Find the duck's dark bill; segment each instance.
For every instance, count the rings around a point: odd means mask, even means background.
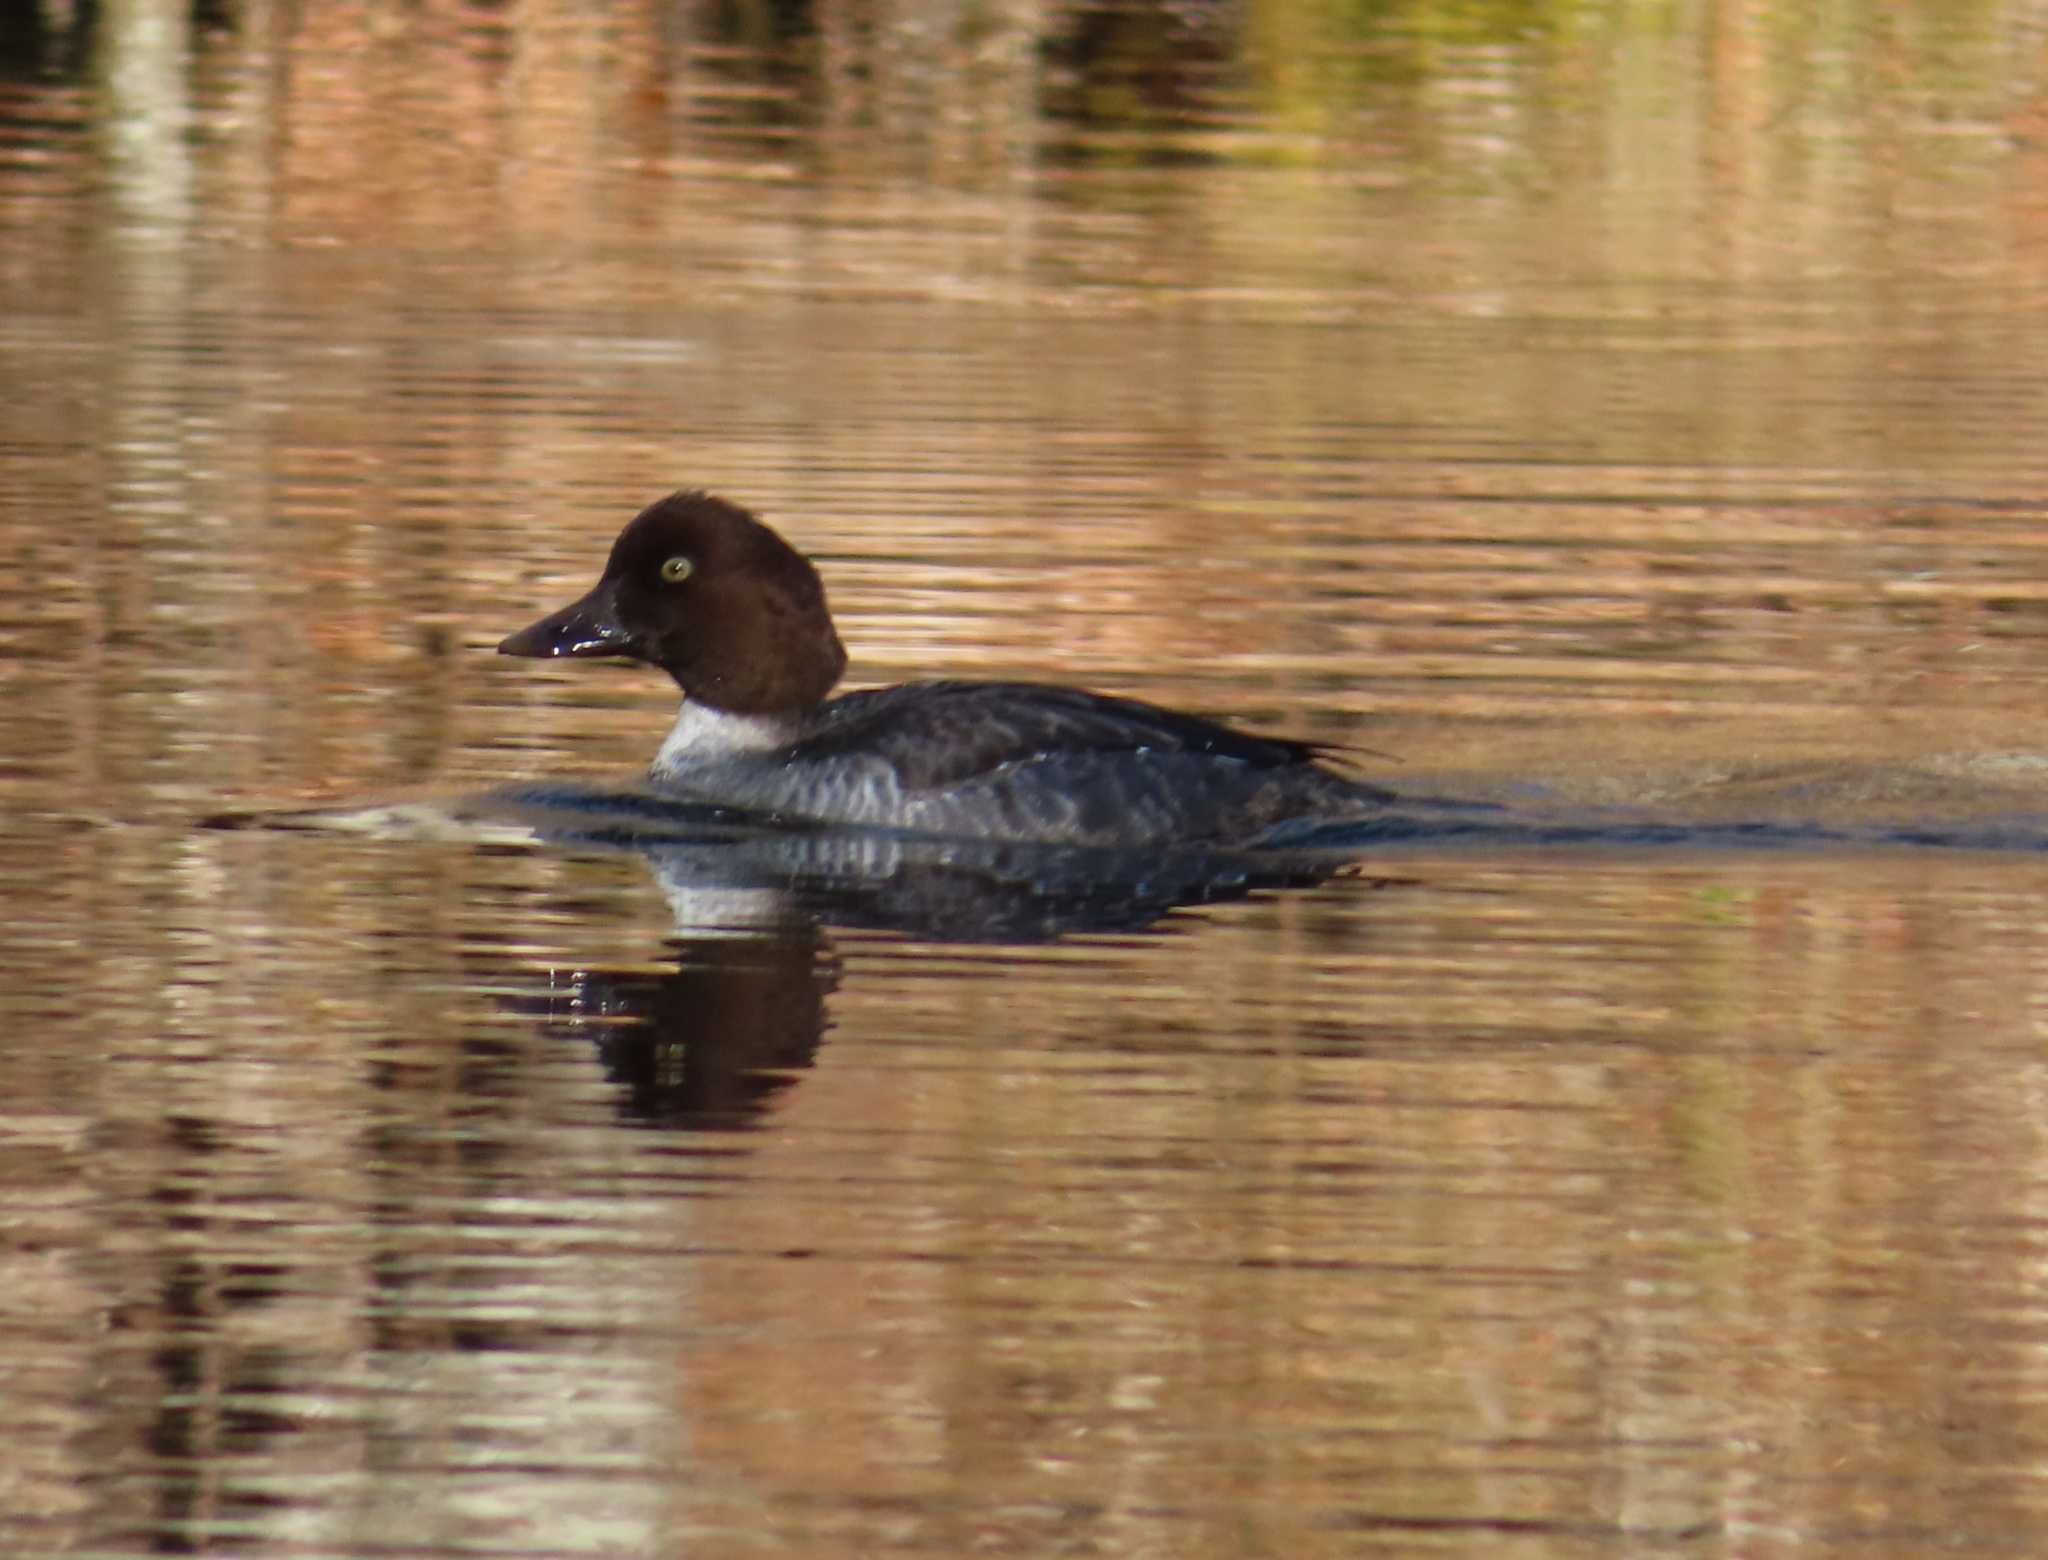
[[[505,638],[497,648],[501,654],[532,658],[628,656],[638,654],[637,640],[618,623],[610,587],[601,585],[584,598]]]

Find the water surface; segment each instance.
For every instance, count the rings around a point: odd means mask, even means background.
[[[2043,16],[2025,3],[1815,14],[1792,5],[1249,7],[729,11],[129,5],[0,13],[0,910],[14,954],[1,1051],[0,1548],[25,1555],[1679,1554],[2032,1552],[2046,1530],[2039,1413],[2044,666]],[[860,684],[947,673],[1083,682],[1356,748],[1371,779],[1566,818],[1652,819],[1705,833],[1389,840],[1343,869],[1110,905],[1042,865],[796,885],[772,853],[705,882],[701,861],[503,826],[373,833],[198,826],[204,817],[630,777],[665,730],[673,694],[649,673],[495,658],[499,637],[588,584],[624,518],[683,483],[750,502],[820,560]],[[1760,817],[1791,831],[1764,850],[1725,831]]]

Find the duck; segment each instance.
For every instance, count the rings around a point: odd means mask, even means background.
[[[1177,844],[1255,848],[1317,825],[1373,818],[1398,796],[1329,767],[1335,750],[1319,744],[1246,732],[1224,722],[1126,697],[1040,682],[932,680],[834,694],[848,663],[817,568],[776,531],[736,502],[690,488],[650,503],[619,532],[597,584],[580,598],[503,639],[499,653],[522,658],[625,658],[665,670],[683,693],[679,715],[652,762],[648,782],[660,796],[736,809],[769,825],[846,826],[988,841],[1148,850]]]

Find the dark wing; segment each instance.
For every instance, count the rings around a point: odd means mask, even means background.
[[[887,761],[911,789],[939,788],[961,783],[1010,763],[1040,756],[1127,752],[1202,754],[1234,759],[1254,769],[1275,770],[1311,763],[1321,750],[1315,744],[1252,735],[1213,721],[1138,701],[1049,685],[986,682],[928,682],[850,693],[823,706],[803,744],[807,757],[869,754]]]

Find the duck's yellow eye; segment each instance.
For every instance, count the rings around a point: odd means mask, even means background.
[[[665,583],[679,583],[689,577],[695,567],[689,556],[677,555],[666,559],[660,566],[660,575]]]

